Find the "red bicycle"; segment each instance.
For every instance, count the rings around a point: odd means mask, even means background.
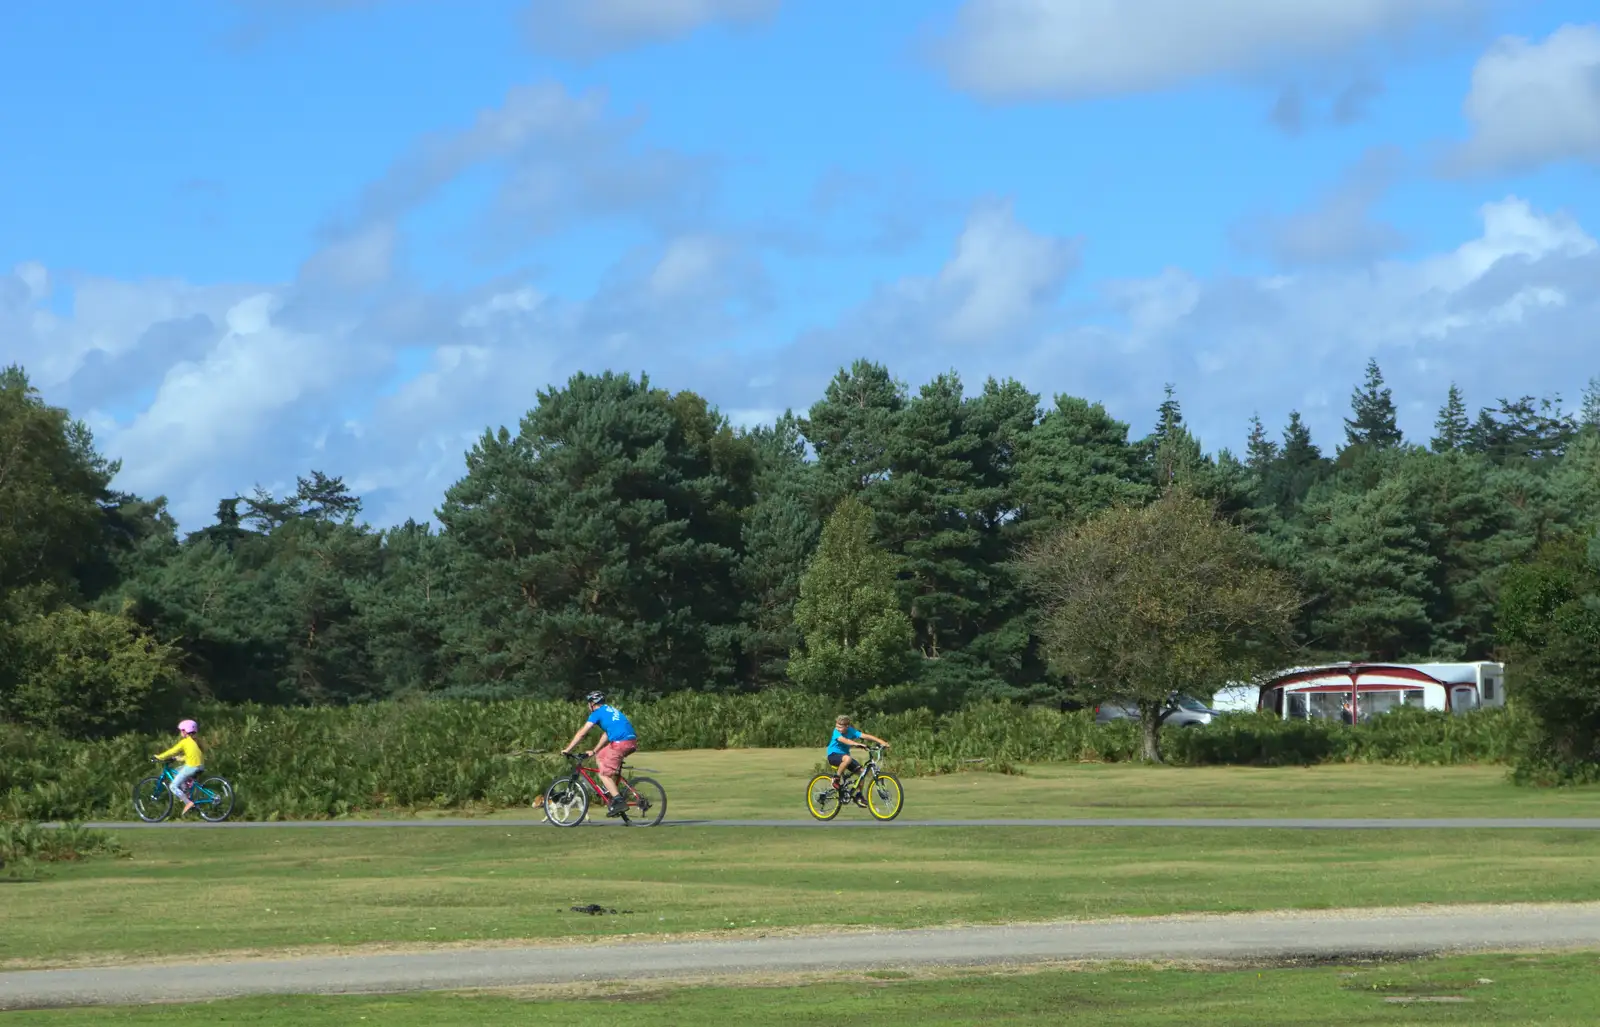
[[[575,827],[585,820],[591,801],[596,800],[608,805],[609,799],[596,776],[597,768],[588,767],[582,762],[593,754],[585,752],[564,754],[572,764],[572,773],[555,781],[546,789],[544,807],[547,820],[556,826]],[[620,812],[606,814],[621,819],[625,825],[647,827],[658,825],[664,817],[668,800],[663,787],[651,778],[635,778],[630,781],[619,772],[617,781],[626,805]]]

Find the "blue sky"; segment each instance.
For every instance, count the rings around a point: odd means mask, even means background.
[[[22,362],[50,400],[70,405],[125,464],[121,486],[168,496],[187,527],[203,523],[219,497],[321,468],[360,487],[377,522],[429,515],[483,428],[515,423],[541,390],[579,370],[641,370],[669,388],[696,388],[745,424],[812,403],[839,364],[867,355],[915,386],[941,371],[1017,377],[1046,398],[1063,391],[1102,400],[1142,434],[1169,380],[1208,447],[1240,447],[1251,412],[1277,427],[1298,408],[1327,448],[1337,443],[1350,389],[1369,355],[1383,363],[1411,434],[1424,439],[1450,381],[1477,405],[1507,394],[1577,394],[1600,366],[1600,26],[1590,3],[1425,0],[884,0],[868,5],[819,0],[176,0],[156,6],[61,0],[0,12],[0,126],[0,360]]]

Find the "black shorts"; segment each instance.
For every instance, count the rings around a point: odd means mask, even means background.
[[[827,763],[836,768],[840,766],[841,761],[847,757],[847,754],[836,753],[830,752],[827,756]]]

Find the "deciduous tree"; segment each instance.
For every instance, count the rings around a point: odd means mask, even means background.
[[[1268,565],[1253,535],[1217,517],[1213,505],[1181,488],[1170,489],[1146,508],[1118,507],[1031,543],[1022,560],[1022,570],[1041,607],[1039,625],[1046,654],[1087,700],[1127,702],[1138,708],[1146,760],[1159,761],[1161,716],[1174,692],[1205,694],[1226,682],[1245,680],[1279,664],[1288,647],[1299,596],[1289,577]]]

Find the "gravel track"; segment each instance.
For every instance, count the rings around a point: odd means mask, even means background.
[[[1414,956],[1445,952],[1578,948],[1600,948],[1600,902],[1568,905],[1437,908],[1397,911],[1357,910],[1172,917],[1026,925],[961,927],[852,934],[846,945],[805,937],[610,943],[563,946],[460,948],[423,952],[14,972],[0,973],[0,1010],[209,999],[268,994],[391,993],[691,976],[952,965],[973,965],[1106,959],[1268,960]]]

